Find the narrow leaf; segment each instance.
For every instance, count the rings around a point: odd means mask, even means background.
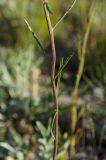
[[[59,24],[67,15],[72,9],[76,3],[77,0],[74,0],[73,4],[72,4],[70,8],[69,6],[69,8],[64,14],[57,22],[53,28],[53,31]]]
[[[4,148],[9,151],[12,152],[14,152],[16,150],[7,143],[3,142],[1,142],[0,145],[0,147]]]
[[[37,128],[40,132],[43,137],[46,137],[47,131],[46,133],[46,128],[44,126],[41,122],[38,121],[36,122]]]
[[[32,34],[34,38],[38,44],[38,45],[41,49],[43,53],[46,53],[45,50],[40,41],[32,29],[32,28],[26,19],[24,19],[26,24],[27,24],[28,28]]]
[[[63,70],[67,65],[71,59],[73,55],[69,55],[69,56],[65,61],[64,63],[63,61],[63,64],[60,68],[54,79],[55,80]]]
[[[54,125],[57,112],[55,112],[51,123],[51,134],[53,138],[54,141],[55,138],[53,133],[53,129]]]
[[[58,76],[57,87],[59,91],[59,89],[60,83],[62,75],[62,71],[61,71]],[[60,64],[59,71],[63,65],[63,57],[60,62]]]
[[[81,88],[80,93],[81,94],[83,94],[86,90],[87,92],[87,89],[91,86],[91,82],[89,81]]]

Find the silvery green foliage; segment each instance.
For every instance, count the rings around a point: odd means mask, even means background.
[[[37,156],[38,160],[42,159],[43,160],[52,160],[53,152],[53,148],[54,144],[53,146],[54,140],[53,133],[51,134],[52,127],[51,127],[52,125],[50,124],[54,122],[50,122],[52,121],[50,120],[47,129],[41,122],[37,121],[36,126],[37,124],[37,130],[39,134],[38,136],[38,140],[39,148],[38,146]],[[70,143],[70,140],[68,140],[64,142],[63,141],[61,138],[61,144],[59,144],[59,148],[57,156],[59,158],[61,158],[64,153],[66,153]]]
[[[6,155],[12,155],[10,156],[15,157],[19,160],[24,160],[24,155],[21,151],[20,152],[18,148],[13,148],[12,146],[5,142],[0,142],[0,158],[4,157],[4,153],[6,157]]]
[[[27,97],[29,94],[29,74],[31,70],[32,69],[36,70],[38,65],[40,64],[42,60],[40,58],[40,62],[37,58],[37,62],[36,60],[34,51],[34,47],[32,46],[31,46],[25,50],[20,49],[18,53],[16,55],[13,50],[10,50],[9,53],[10,56],[7,56],[3,59],[5,60],[1,60],[0,65],[0,86],[8,86],[9,92],[12,97],[16,96],[21,95],[24,97]]]
[[[47,129],[41,122],[37,122],[36,125],[37,125],[37,129],[39,133],[39,136],[38,141],[39,145],[37,155],[38,159],[47,160],[49,159],[50,160],[52,159],[53,145],[53,138],[50,133],[50,123]]]

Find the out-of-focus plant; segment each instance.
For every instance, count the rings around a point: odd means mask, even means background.
[[[96,85],[102,88],[106,86],[106,66],[103,62],[103,64],[101,64],[97,66],[94,67],[94,66],[89,67],[89,79],[86,75],[85,77],[85,80],[89,82],[90,80],[91,85]],[[105,88],[104,89],[105,91]]]
[[[13,50],[10,50],[7,56],[2,60],[1,59],[0,67],[1,65],[0,74],[1,72],[0,85],[3,86],[10,86],[9,92],[11,95],[12,96],[17,96],[22,95],[22,97],[25,97],[31,94],[33,94],[31,90],[31,86],[29,85],[33,85],[34,82],[31,81],[35,81],[36,84],[38,82],[36,81],[38,76],[38,75],[40,72],[38,68],[38,67],[42,61],[41,59],[36,61],[36,57],[34,53],[34,49],[31,45],[26,51],[20,49],[19,53],[16,54],[15,55]],[[32,75],[37,77],[36,78],[36,80],[33,80],[33,79]],[[11,91],[11,87],[12,85],[14,89],[12,90]],[[37,93],[37,88],[33,90],[36,90]],[[34,87],[36,87],[35,85]]]
[[[38,105],[39,97],[39,81],[40,69],[38,69],[38,65],[39,67],[42,62],[42,58],[36,59],[33,46],[31,46],[26,50],[24,50],[20,49],[19,53],[14,53],[16,50],[15,51],[10,49],[7,54],[4,55],[4,52],[1,53],[0,70],[0,107],[1,111],[5,111],[7,112],[9,117],[13,116],[15,114],[22,114],[22,112],[24,116],[24,113],[30,114],[29,110],[29,106],[35,106],[37,102]]]
[[[72,100],[71,115],[71,127],[72,135],[74,134],[77,122],[77,108],[78,90],[81,78],[83,73],[85,61],[86,52],[87,44],[88,39],[91,28],[91,26],[93,18],[93,14],[91,14],[94,4],[95,1],[94,0],[91,4],[90,10],[89,13],[91,15],[88,15],[88,19],[89,18],[86,30],[83,41],[82,46],[80,50],[79,57],[79,63],[78,70],[76,78],[75,85],[72,96]],[[74,147],[73,143],[70,144],[71,150],[70,150],[72,157],[75,153],[75,145]]]
[[[52,153],[53,149],[53,138],[54,138],[51,134],[52,130],[51,132],[52,127],[51,129],[51,124],[50,122],[47,128],[42,124],[42,123],[38,121],[36,124],[37,124],[36,128],[39,134],[38,135],[38,148],[37,155],[38,159],[47,160],[49,159],[52,160],[53,152]],[[65,153],[67,153],[67,150],[69,146],[69,141],[70,143],[69,139],[64,142],[60,142],[59,149],[57,156],[58,159],[61,160]],[[63,141],[62,138],[61,141]],[[58,136],[61,137],[63,136]]]
[[[24,160],[24,154],[17,148],[12,147],[12,146],[5,142],[0,142],[0,158],[7,157],[10,157],[12,160],[12,157],[14,157],[13,159],[14,160],[15,157],[16,158],[19,160],[20,158],[20,160]],[[7,158],[7,159],[8,159],[9,158]]]
[[[26,113],[28,115],[32,114],[29,112],[30,105],[32,108],[36,106],[36,102],[39,101],[39,79],[40,69],[38,69],[38,65],[39,67],[42,62],[42,59],[36,59],[36,55],[34,51],[34,47],[32,46],[31,46],[26,49],[28,50],[21,49],[18,51],[14,49],[5,49],[1,48],[0,59],[0,131],[1,129],[0,136],[0,154],[1,158],[8,156],[14,157],[18,159],[22,160],[25,158],[24,151],[25,153],[28,149],[29,151],[29,155],[26,155],[27,159],[30,154],[31,150],[29,150],[30,144],[30,138],[29,140],[30,134],[34,134],[33,133],[33,130],[31,126],[32,125],[24,125],[28,122],[21,122],[21,117],[25,118]],[[21,124],[16,127],[15,129],[14,122],[14,117],[15,119],[15,125],[16,125],[18,119],[19,123],[23,123],[21,130],[20,128]],[[24,133],[27,132],[28,136],[25,133],[23,137],[20,135]],[[34,115],[33,113],[29,119],[30,119]],[[29,134],[28,130],[32,131]],[[36,138],[34,136],[34,142]],[[27,131],[24,130],[28,129]]]
[[[53,143],[53,138],[50,133],[50,123],[47,129],[45,127],[42,123],[38,122],[36,123],[37,125],[37,130],[39,134],[38,142],[39,144],[38,149],[38,153],[37,151],[38,155],[38,158],[44,160],[51,159],[52,157]]]

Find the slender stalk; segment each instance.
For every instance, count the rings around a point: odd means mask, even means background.
[[[58,21],[53,28],[54,31],[55,29],[59,24],[69,13],[72,9],[76,3],[77,0],[74,0],[73,4],[72,4],[70,8],[69,6],[69,8],[64,14]]]
[[[87,29],[86,29],[84,37],[82,46],[81,51],[80,58],[79,56],[80,60],[78,70],[76,80],[74,89],[72,97],[72,101],[71,116],[71,125],[72,135],[74,134],[77,122],[77,105],[78,93],[78,89],[82,75],[83,73],[85,61],[86,52],[88,37],[89,39],[89,35],[91,28],[91,26],[93,18],[93,12],[91,15],[91,11],[92,11],[95,0],[93,0],[91,4],[89,14],[88,16],[89,20],[87,25]],[[75,151],[75,145],[74,147],[72,143],[71,142],[70,147],[71,156],[74,155]]]
[[[84,68],[85,58],[86,53],[87,43],[90,31],[93,18],[93,15],[90,15],[88,25],[87,23],[87,27],[83,41],[82,50],[81,48],[81,53],[80,62],[77,75],[75,86],[74,92],[75,96],[77,93],[80,81],[83,71]],[[91,6],[92,8],[92,5]]]
[[[45,50],[37,36],[30,25],[26,19],[24,19],[25,23],[26,23],[28,28],[32,34],[33,37],[42,51],[44,53],[46,53]]]
[[[45,15],[47,23],[49,33],[51,46],[52,50],[52,64],[51,79],[52,87],[54,99],[54,107],[56,115],[55,122],[55,128],[54,139],[55,137],[54,142],[54,149],[53,156],[53,160],[56,160],[57,158],[58,142],[58,103],[57,94],[57,90],[55,82],[55,73],[56,57],[56,51],[54,37],[53,26],[52,28],[51,20],[49,14],[49,12],[47,8],[47,0],[43,0],[43,3]]]

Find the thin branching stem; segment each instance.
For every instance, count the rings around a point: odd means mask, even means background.
[[[93,18],[93,12],[91,12],[92,7],[93,9],[94,1],[96,0],[93,0],[92,4],[91,5],[88,20],[89,18],[86,31],[84,37],[82,47],[81,49],[80,62],[79,64],[77,76],[75,86],[73,95],[74,93],[75,97],[77,94],[79,85],[81,78],[84,68],[85,59],[87,46],[87,42],[89,37],[90,29],[91,31],[91,26]]]
[[[93,0],[91,5],[90,7],[90,11],[88,15],[88,22],[84,37],[80,53],[79,63],[78,70],[76,78],[75,86],[73,91],[72,100],[71,116],[71,127],[72,135],[74,134],[77,122],[77,106],[78,90],[80,82],[83,72],[84,68],[85,60],[87,45],[88,40],[91,29],[93,17],[93,11],[92,11],[94,4],[95,0]],[[71,141],[70,147],[71,151],[70,149],[71,156],[75,154],[75,145],[74,147]]]
[[[52,87],[54,99],[54,107],[56,115],[55,118],[55,124],[54,139],[54,149],[53,156],[53,160],[56,160],[57,158],[58,142],[58,101],[57,94],[57,90],[54,78],[55,78],[55,73],[56,57],[56,51],[55,46],[54,35],[52,26],[50,17],[49,12],[47,8],[47,0],[43,0],[43,3],[45,15],[47,23],[49,33],[51,46],[52,50],[52,66],[51,77]]]
[[[61,24],[61,22],[68,14],[72,9],[76,3],[77,0],[74,0],[73,4],[72,4],[70,8],[69,6],[69,8],[64,14],[58,21],[53,28],[54,31],[59,24],[60,22]]]

